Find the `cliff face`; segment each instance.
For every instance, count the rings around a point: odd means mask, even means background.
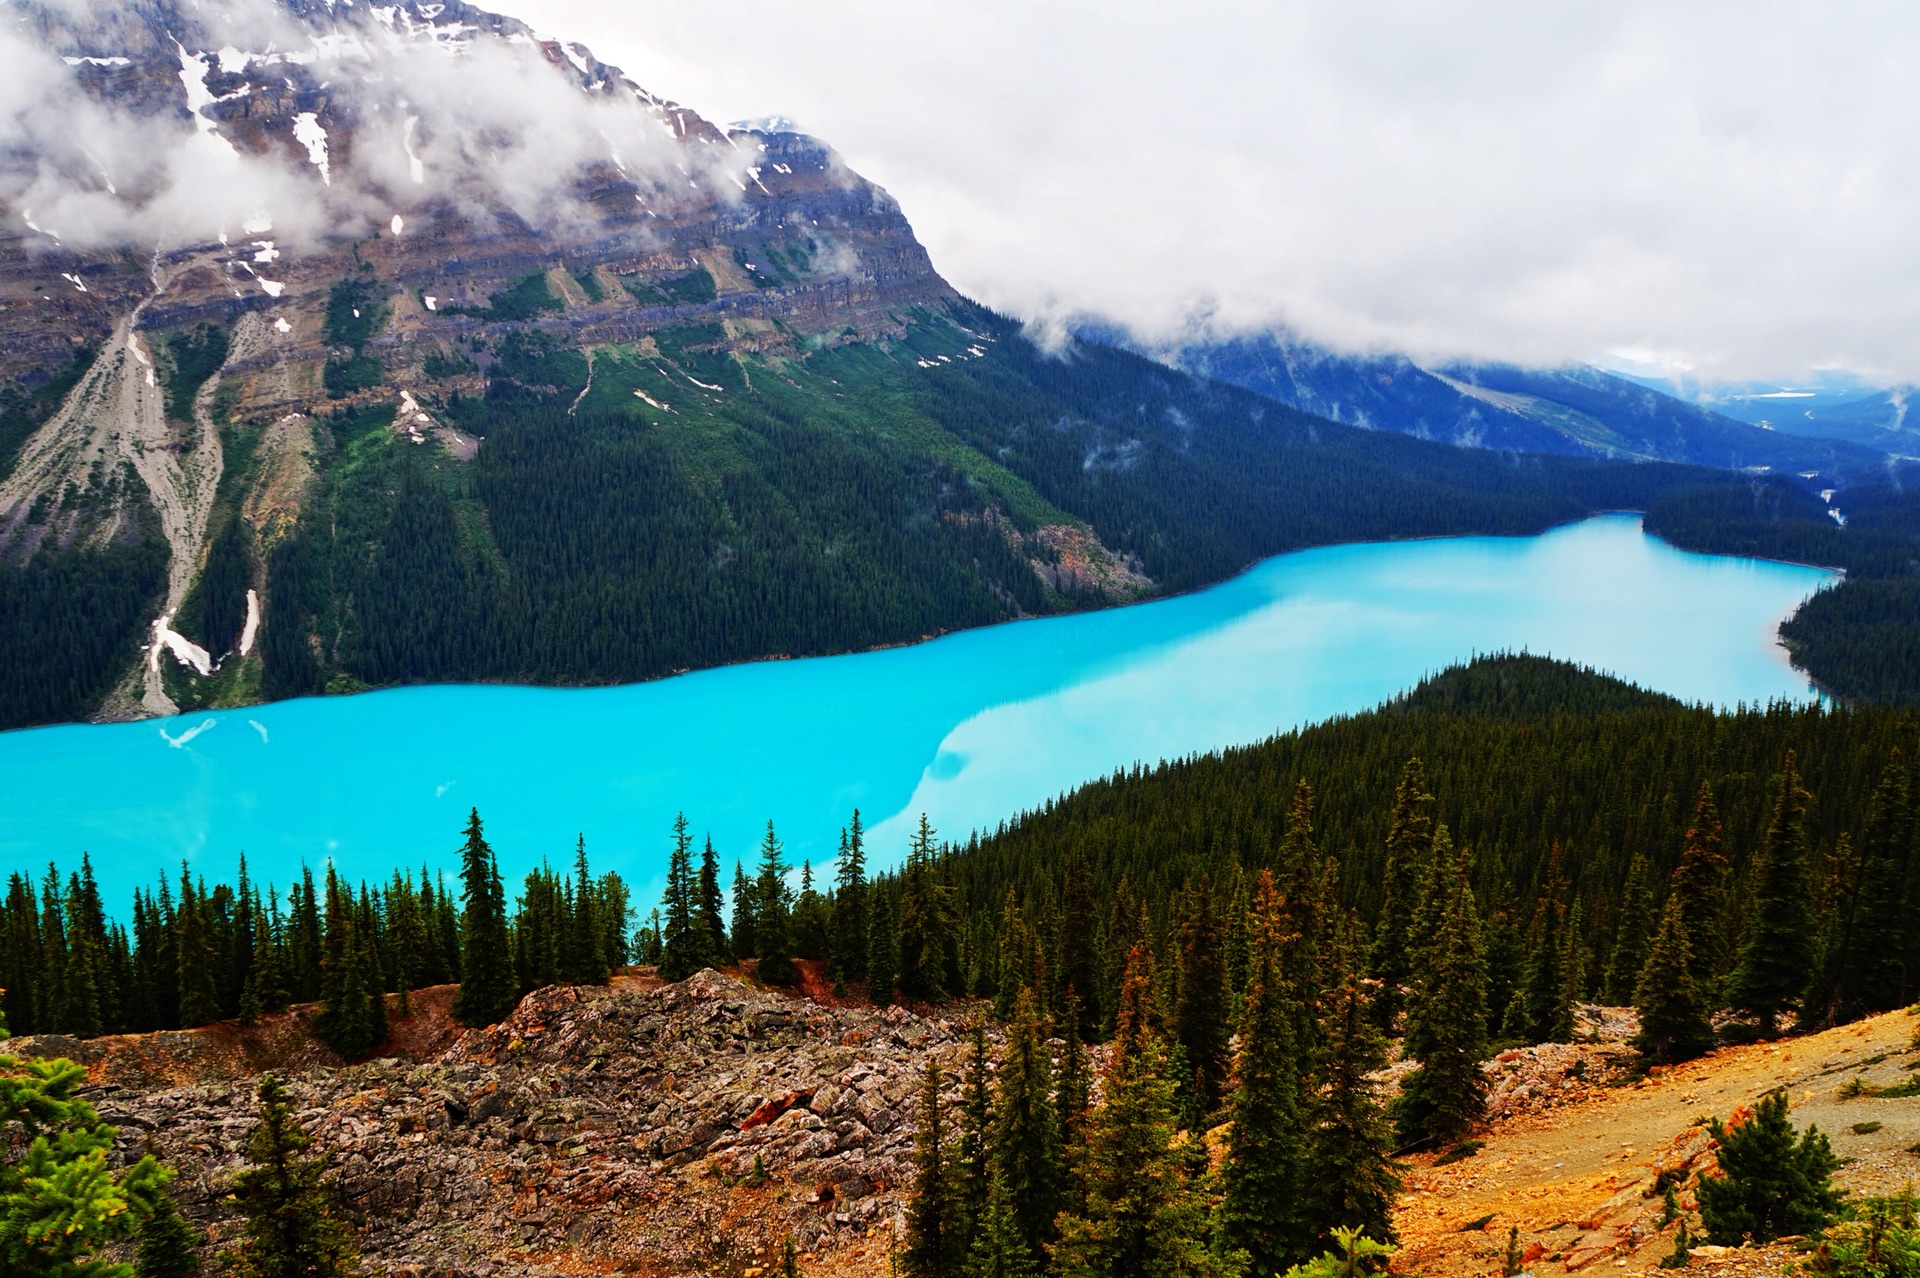
[[[489,299],[533,273],[564,272],[559,309],[511,317],[572,342],[630,341],[675,322],[727,320],[758,333],[777,325],[799,335],[868,336],[899,328],[893,310],[951,298],[894,201],[813,138],[764,128],[718,128],[687,109],[653,96],[582,47],[539,37],[518,22],[459,3],[243,4],[220,13],[161,0],[24,10],[35,51],[59,59],[66,82],[17,130],[15,154],[0,261],[0,376],[36,386],[79,345],[99,346],[142,299],[141,329],[164,330],[258,314],[271,322],[277,337],[252,363],[316,364],[326,357],[320,321],[329,286],[364,269],[402,293],[374,349],[390,372],[435,344],[490,329]],[[76,141],[71,153],[46,137],[74,117],[107,142]],[[245,399],[260,412],[304,402],[283,386]]]

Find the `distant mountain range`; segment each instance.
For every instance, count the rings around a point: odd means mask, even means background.
[[[1680,399],[1648,385],[1585,366],[1541,370],[1494,364],[1455,363],[1426,367],[1400,355],[1344,355],[1279,332],[1170,344],[1142,343],[1111,326],[1095,323],[1077,329],[1086,337],[1129,347],[1179,369],[1241,387],[1337,422],[1469,447],[1646,461],[1669,461],[1740,471],[1784,473],[1835,480],[1880,466],[1884,451],[1853,432],[1770,429]]]

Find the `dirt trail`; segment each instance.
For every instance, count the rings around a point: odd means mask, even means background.
[[[1842,1088],[1854,1077],[1879,1087],[1914,1080],[1920,1059],[1912,1044],[1919,1019],[1896,1012],[1814,1036],[1725,1050],[1633,1085],[1586,1090],[1561,1107],[1494,1123],[1478,1155],[1441,1168],[1429,1154],[1410,1165],[1396,1222],[1404,1247],[1393,1268],[1435,1276],[1498,1273],[1510,1227],[1519,1226],[1521,1247],[1539,1249],[1526,1267],[1541,1278],[1584,1270],[1657,1274],[1659,1260],[1672,1252],[1674,1226],[1660,1226],[1662,1200],[1651,1189],[1657,1170],[1684,1164],[1706,1152],[1704,1116],[1722,1118],[1779,1086],[1788,1088],[1796,1126],[1818,1124],[1843,1162],[1837,1181],[1853,1193],[1887,1192],[1920,1179],[1920,1099],[1844,1098]],[[1787,1247],[1696,1256],[1695,1264],[1779,1273],[1795,1256]],[[1856,1135],[1853,1126],[1874,1123],[1880,1128]]]

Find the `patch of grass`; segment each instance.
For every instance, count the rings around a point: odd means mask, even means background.
[[[623,280],[623,284],[635,300],[645,305],[675,305],[700,304],[712,301],[717,297],[717,288],[711,274],[702,267],[682,275],[650,283],[631,278]]]
[[[326,364],[323,373],[323,384],[330,398],[344,398],[358,391],[377,386],[382,381],[383,369],[378,359],[360,352],[348,357],[331,359]]]
[[[605,291],[595,270],[590,266],[575,272],[573,276],[576,283],[591,302],[598,303],[605,299]]]
[[[1495,1217],[1496,1213],[1489,1213],[1485,1215],[1464,1223],[1459,1227],[1459,1232],[1479,1232],[1485,1230]]]
[[[564,302],[553,294],[544,273],[537,272],[525,276],[503,291],[492,295],[485,317],[496,322],[524,321],[533,319],[544,313],[564,310]]]
[[[1857,1135],[1868,1135],[1880,1131],[1883,1125],[1880,1121],[1872,1120],[1853,1123],[1851,1127],[1852,1132]]]
[[[456,351],[433,351],[423,360],[422,371],[427,378],[441,379],[463,375],[476,371],[476,364]]]
[[[167,416],[177,421],[191,422],[194,397],[205,383],[224,363],[230,347],[230,336],[226,329],[210,324],[203,324],[198,329],[169,334],[162,339],[170,368],[167,372],[165,402]]]
[[[1475,1156],[1484,1146],[1484,1141],[1470,1140],[1459,1143],[1435,1160],[1434,1166],[1444,1166]]]
[[[385,323],[389,311],[384,288],[367,267],[337,282],[330,288],[322,335],[329,346],[359,349],[376,334]]]

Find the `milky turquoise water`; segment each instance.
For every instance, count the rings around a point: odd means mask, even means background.
[[[1475,653],[1517,649],[1579,661],[1679,697],[1725,705],[1813,695],[1774,641],[1777,622],[1832,574],[1803,566],[1683,553],[1641,533],[1635,516],[1606,516],[1530,538],[1472,538],[1335,546],[1278,557],[1208,591],[1146,605],[972,630],[915,646],[833,658],[755,663],[618,688],[418,687],[117,725],[59,727],[0,734],[0,871],[74,865],[87,849],[116,912],[133,886],[186,859],[210,877],[231,875],[242,850],[255,877],[281,882],[330,858],[351,877],[384,877],[394,864],[452,868],[466,812],[478,805],[509,882],[545,857],[565,864],[581,832],[596,867],[626,874],[645,908],[657,898],[673,816],[681,809],[727,860],[747,859],[771,818],[794,858],[829,859],[851,809],[862,809],[876,861],[898,859],[911,821],[924,809],[941,832],[960,837],[1118,767],[1256,741],[1283,729],[1366,708]]]

